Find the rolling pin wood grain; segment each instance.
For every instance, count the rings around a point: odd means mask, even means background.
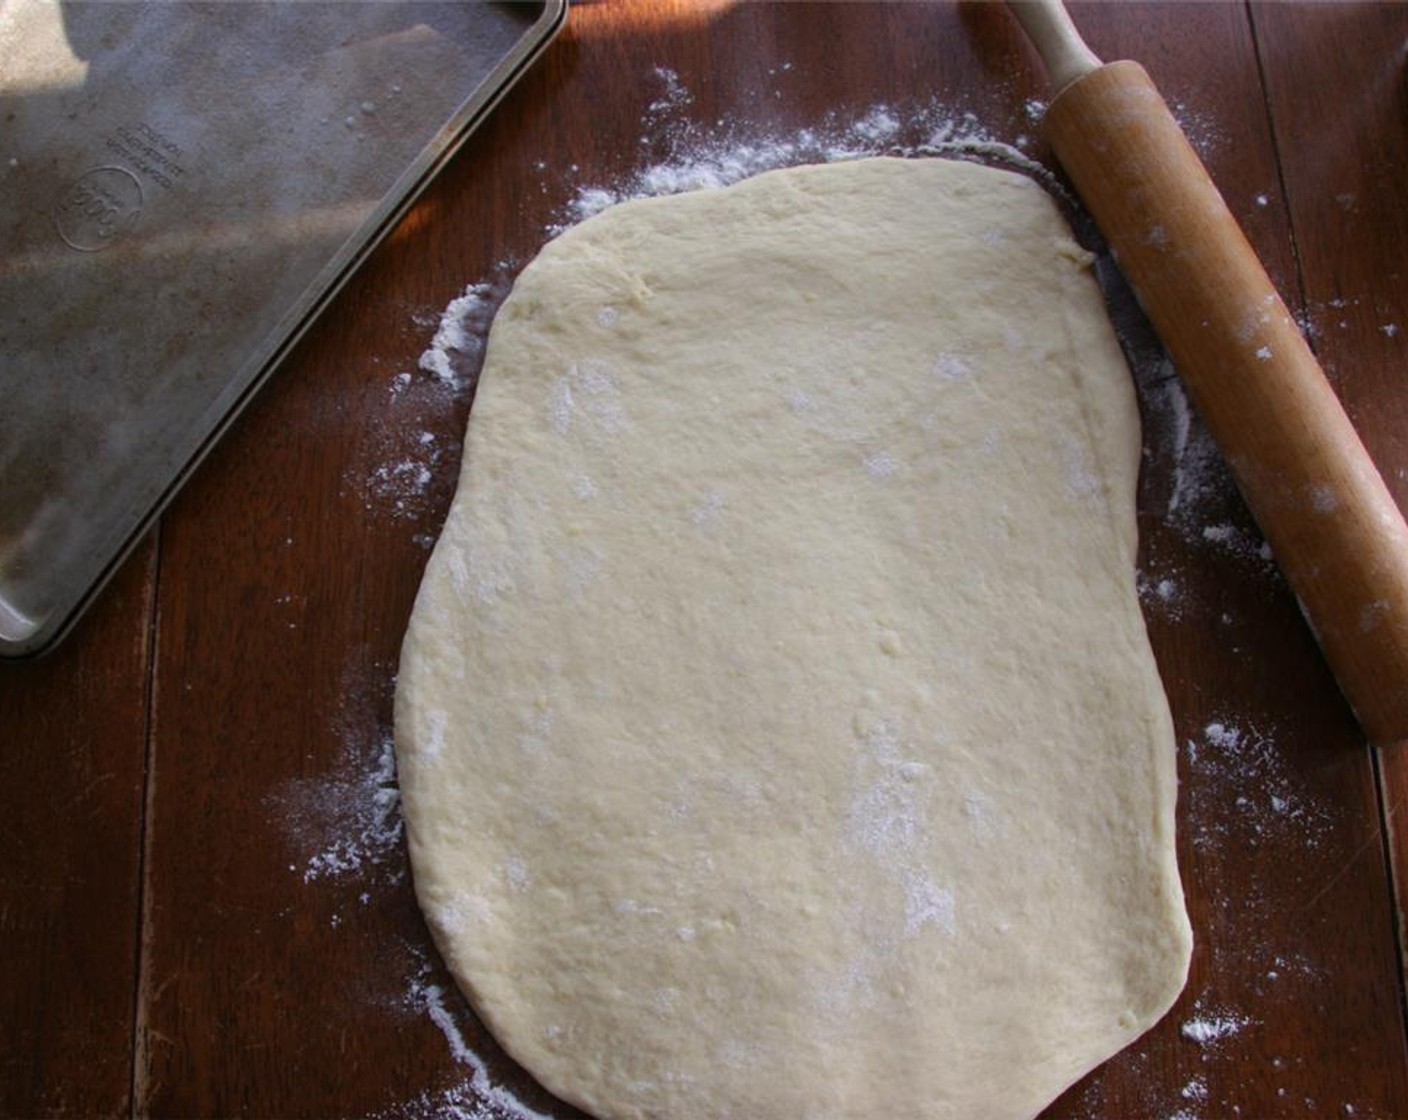
[[[1042,124],[1045,137],[1094,218],[1227,461],[1341,687],[1371,743],[1382,746],[1408,740],[1408,526],[1299,329],[1208,174],[1143,67],[1127,60],[1102,66],[1080,40],[1060,3],[1026,1],[1010,5],[1041,53],[1058,88]]]

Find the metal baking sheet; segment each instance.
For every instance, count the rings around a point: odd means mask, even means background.
[[[294,341],[565,20],[566,0],[519,3],[338,0],[334,2],[192,3],[181,0],[4,0],[0,10],[0,380],[0,656],[28,656],[52,646],[74,621]]]

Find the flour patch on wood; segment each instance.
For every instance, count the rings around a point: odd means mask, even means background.
[[[629,174],[622,183],[580,185],[553,230],[557,233],[622,201],[726,186],[768,170],[808,163],[836,162],[883,154],[898,155],[939,154],[964,156],[1020,168],[1059,192],[1061,188],[1050,171],[1025,153],[1034,141],[1023,131],[1008,143],[970,111],[941,100],[873,105],[853,115],[832,112],[817,124],[790,131],[760,131],[757,126],[721,120],[705,125],[687,116],[694,99],[675,71],[657,67],[652,76],[660,92],[647,111],[643,146],[661,157]]]
[[[1182,1022],[1180,1026],[1180,1033],[1182,1037],[1201,1046],[1212,1046],[1240,1033],[1244,1029],[1252,1025],[1254,1021],[1245,1016],[1221,1012],[1204,1012]]]
[[[1278,749],[1274,733],[1252,723],[1223,718],[1208,721],[1199,737],[1185,741],[1185,756],[1193,773],[1188,795],[1194,809],[1193,844],[1198,847],[1249,846],[1253,848],[1291,842],[1305,849],[1315,849],[1327,839],[1334,817],[1315,792],[1292,768]]]
[[[426,1018],[441,1033],[452,1062],[467,1071],[449,1086],[425,1090],[396,1105],[373,1113],[369,1120],[521,1120],[551,1120],[548,1114],[533,1108],[497,1082],[491,1070],[491,1062],[477,1051],[471,1039],[483,1029],[470,1017],[458,992],[447,982],[436,979],[436,971],[422,952],[412,949],[412,976],[396,1009]]]
[[[332,765],[318,774],[293,779],[271,794],[266,804],[277,817],[296,855],[288,869],[308,885],[326,880],[371,885],[403,883],[407,869],[400,858],[403,829],[399,790],[396,782],[394,746],[390,729],[377,721],[378,698],[390,686],[390,670],[383,666],[352,664],[342,675],[343,701],[331,733],[340,747]]]
[[[464,388],[471,374],[471,365],[481,358],[488,324],[503,295],[492,282],[470,283],[460,295],[451,300],[439,317],[434,335],[418,361],[418,368],[449,388],[456,390]]]

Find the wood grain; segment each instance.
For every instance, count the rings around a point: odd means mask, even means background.
[[[629,190],[639,175],[802,135],[855,143],[857,121],[899,120],[903,142],[966,127],[1045,159],[1034,122],[1047,87],[1032,50],[1000,6],[987,4],[582,3],[568,28],[329,310],[163,519],[160,555],[149,545],[53,660],[1,671],[0,821],[12,855],[1,872],[0,1111],[9,1116],[298,1117],[495,1115],[487,1085],[504,1087],[547,1116],[573,1117],[500,1054],[448,980],[415,905],[385,767],[396,659],[422,568],[451,498],[478,355],[461,354],[456,389],[415,368],[447,303],[480,282],[487,310],[589,187]],[[1056,1101],[1050,1117],[1408,1115],[1399,931],[1385,843],[1408,868],[1408,842],[1394,815],[1408,792],[1408,763],[1383,754],[1381,804],[1374,762],[1255,527],[1129,295],[1110,277],[1112,305],[1139,382],[1148,445],[1140,496],[1141,588],[1180,743],[1179,854],[1197,941],[1189,990],[1164,1023]],[[1076,23],[1102,58],[1136,57],[1153,73],[1291,309],[1306,320],[1330,378],[1402,504],[1408,461],[1408,394],[1402,374],[1408,328],[1404,48],[1408,9],[1399,5],[1075,4]]]
[[[1307,298],[1307,325],[1320,358],[1400,505],[1408,504],[1408,402],[1403,375],[1408,359],[1408,285],[1402,248],[1408,241],[1408,220],[1402,204],[1404,177],[1408,170],[1408,97],[1402,51],[1408,40],[1408,9],[1398,5],[1354,4],[1334,8],[1257,4],[1253,9],[1279,148],[1288,154],[1284,174]],[[1395,905],[1391,914],[1402,940],[1404,899],[1408,884],[1408,835],[1398,814],[1408,795],[1408,758],[1401,749],[1388,749],[1379,756],[1384,827],[1392,863]]]
[[[397,376],[414,370],[441,308],[509,252],[525,259],[540,243],[542,222],[525,223],[517,211],[533,182],[534,132],[546,127],[558,62],[535,70],[357,278],[168,516],[164,548],[163,636],[154,675],[149,907],[143,944],[136,1111],[151,1116],[281,1116],[420,1115],[422,1095],[453,1093],[467,1074],[428,1012],[448,988],[411,895],[404,848],[387,801],[392,684],[403,630],[429,543],[449,502],[468,399],[419,372],[402,388]],[[522,1074],[507,1068],[451,990],[445,992],[455,1030],[528,1100],[547,1100]],[[422,466],[434,476],[428,487],[414,481]]]
[[[139,844],[143,810],[147,713],[147,672],[156,568],[155,542],[149,539],[127,560],[102,599],[64,646],[41,661],[3,667],[0,677],[0,799],[0,946],[0,1115],[18,1117],[126,1115],[129,1107],[130,1055],[139,894]]]

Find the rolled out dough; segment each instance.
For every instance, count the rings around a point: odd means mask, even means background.
[[[947,160],[874,160],[769,173],[725,189],[625,203],[561,235],[524,271],[494,324],[454,505],[423,582],[403,650],[396,714],[397,755],[417,896],[455,978],[504,1047],[552,1092],[600,1117],[672,1120],[902,1120],[1028,1116],[1159,1019],[1183,986],[1191,943],[1174,856],[1175,746],[1134,588],[1138,418],[1131,383],[1088,265],[1047,194],[1020,175]]]

